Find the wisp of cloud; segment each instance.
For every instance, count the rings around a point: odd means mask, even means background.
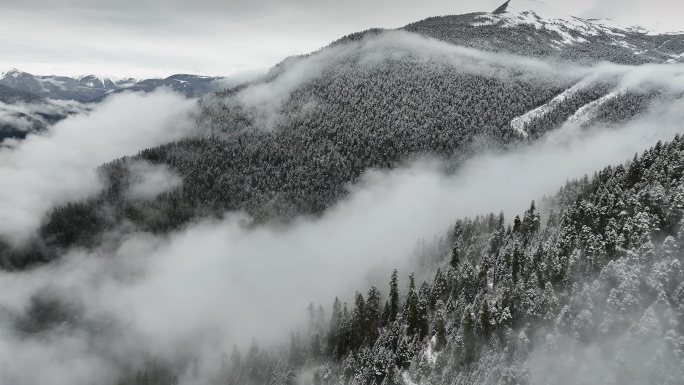
[[[185,112],[194,102],[167,91],[158,91],[148,95],[131,93],[114,96],[87,115],[83,114],[70,117],[49,128],[48,132],[32,135],[11,147],[0,148],[0,178],[3,182],[3,187],[0,191],[0,234],[15,242],[26,239],[38,227],[45,212],[55,206],[92,194],[100,189],[101,185],[95,169],[105,162],[128,155],[134,155],[140,150],[182,138],[190,132],[192,125]]]

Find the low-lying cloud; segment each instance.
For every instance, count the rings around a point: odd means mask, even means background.
[[[174,188],[181,186],[182,182],[181,178],[168,167],[164,165],[155,165],[143,160],[138,160],[129,165],[128,169],[131,174],[130,179],[130,185],[126,194],[128,197],[136,199],[148,199],[153,198],[161,193],[170,191]]]
[[[389,30],[377,35],[370,34],[360,41],[326,47],[313,55],[285,60],[275,70],[280,75],[272,81],[254,85],[245,89],[238,94],[238,98],[247,105],[267,105],[278,106],[289,97],[296,88],[320,75],[323,70],[342,61],[351,63],[355,66],[372,67],[383,61],[390,59],[396,60],[408,56],[421,60],[448,64],[468,73],[508,78],[513,68],[519,75],[527,76],[535,75],[537,80],[541,78],[547,81],[552,81],[558,77],[568,78],[588,75],[592,70],[588,68],[562,63],[552,63],[531,58],[507,54],[488,52],[466,47],[457,46],[439,40],[400,30]]]
[[[206,220],[169,235],[131,234],[116,249],[70,250],[61,260],[26,272],[0,272],[0,343],[0,378],[19,384],[43,383],[64,384],[116,383],[121,372],[136,370],[150,357],[180,365],[198,357],[203,374],[218,369],[222,352],[229,352],[234,342],[244,348],[254,335],[267,344],[283,340],[303,316],[310,300],[329,310],[335,295],[349,301],[354,290],[366,290],[365,273],[378,265],[401,266],[418,239],[440,234],[458,218],[503,210],[509,219],[527,208],[530,201],[555,192],[569,178],[581,177],[608,165],[621,163],[660,140],[668,140],[683,129],[684,100],[675,99],[653,105],[648,114],[622,127],[595,127],[589,132],[571,123],[531,144],[503,153],[480,154],[466,162],[455,174],[444,175],[440,160],[425,159],[389,172],[369,171],[351,190],[349,197],[330,208],[318,219],[302,218],[287,226],[271,224],[252,226],[245,214],[229,213],[224,221]],[[117,95],[88,115],[69,118],[41,136],[33,135],[11,148],[0,149],[0,178],[8,187],[0,190],[0,233],[19,241],[34,230],[47,209],[101,189],[95,170],[102,163],[188,134],[191,126],[184,112],[193,102],[162,91],[147,95],[131,94]],[[21,320],[35,301],[45,296],[67,303],[72,310],[62,324],[22,333]],[[134,183],[129,196],[145,198],[177,186],[178,179],[167,169],[142,163],[132,168]],[[313,60],[279,82],[243,93],[246,102],[276,105],[320,66]],[[671,66],[651,78],[639,68],[605,65],[594,68],[572,67],[571,75],[582,78],[593,73],[632,74],[631,87],[649,82],[679,84],[681,66]],[[425,52],[443,49],[461,65],[476,71],[470,59],[491,60],[492,66],[480,70],[496,72],[494,65],[502,57],[448,46],[443,43],[410,37],[385,43],[413,47],[435,44]],[[545,75],[559,72],[549,65],[525,59],[519,66],[532,66]],[[181,383],[192,383],[181,372]],[[386,285],[379,288],[387,296]]]
[[[81,114],[70,117],[49,128],[47,132],[27,136],[25,140],[0,148],[0,179],[4,185],[0,192],[0,234],[14,241],[25,239],[37,228],[44,213],[53,207],[92,194],[102,187],[95,168],[106,162],[127,155],[132,155],[143,149],[179,139],[188,134],[192,126],[187,116],[187,109],[193,105],[193,101],[167,91],[159,91],[151,94],[122,94],[113,97],[87,115]]]

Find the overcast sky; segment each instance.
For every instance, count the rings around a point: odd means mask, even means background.
[[[465,1],[461,0],[149,0],[0,0],[0,72],[15,68],[36,74],[76,75],[93,73],[98,75],[146,77],[168,75],[179,72],[212,75],[231,75],[264,70],[289,55],[306,53],[321,47],[346,34],[373,27],[396,28],[430,16],[493,10],[505,0]],[[669,30],[684,30],[684,22],[679,20],[684,12],[684,2],[679,0],[547,0],[546,3],[572,15],[586,17],[610,17],[622,22],[649,24],[657,22]]]

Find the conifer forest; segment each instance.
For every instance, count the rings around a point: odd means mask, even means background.
[[[373,28],[345,35],[312,52],[288,56],[261,73],[232,77],[177,74],[161,78],[35,75],[12,68],[0,77],[0,385],[233,385],[684,384],[684,33],[660,32],[607,19],[571,16],[537,0],[508,0],[493,10],[425,18],[398,28]]]

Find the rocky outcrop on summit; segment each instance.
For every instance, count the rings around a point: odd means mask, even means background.
[[[510,0],[507,1],[492,12],[494,14],[500,14],[504,13],[507,9],[510,2]]]

